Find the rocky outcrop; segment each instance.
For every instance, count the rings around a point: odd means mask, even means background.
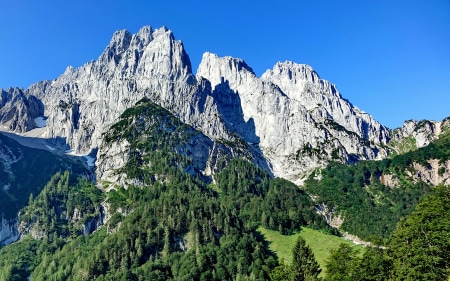
[[[427,160],[429,165],[425,166],[418,163],[413,163],[412,168],[413,166],[413,171],[406,171],[412,177],[415,182],[424,182],[433,186],[437,186],[441,184],[446,185],[450,185],[450,161],[441,161],[436,159]]]
[[[0,245],[6,245],[16,241],[20,238],[20,234],[18,230],[18,224],[17,219],[7,220],[2,217],[0,219]]]
[[[422,164],[414,162],[408,167],[404,170],[404,174],[408,180],[415,183],[422,182],[431,186],[446,185],[450,185],[450,161],[443,161],[436,159],[430,159],[426,161],[426,164]],[[400,179],[399,175],[395,174],[386,173],[379,176],[379,180],[381,184],[387,186],[391,188],[398,188],[400,185]]]
[[[28,131],[36,127],[34,119],[43,115],[44,107],[41,101],[34,96],[24,93],[24,90],[16,88],[10,88],[5,91],[5,90],[0,89],[0,126],[3,126],[6,130],[20,133]]]
[[[382,174],[381,176],[380,174],[379,180],[381,184],[392,188],[395,188],[399,187],[399,179],[397,175],[389,174]]]
[[[388,145],[397,153],[402,153],[417,149],[425,146],[429,144],[433,141],[439,138],[440,135],[450,130],[450,118],[447,118],[442,121],[435,121],[423,120],[419,121],[409,120],[405,121],[402,127],[395,129],[391,135],[393,140]]]

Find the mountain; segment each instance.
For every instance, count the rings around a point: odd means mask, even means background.
[[[100,57],[78,68],[68,67],[62,75],[51,81],[38,82],[27,89],[12,88],[1,90],[0,111],[0,215],[0,244],[11,244],[0,249],[0,280],[268,280],[278,268],[287,269],[268,248],[268,243],[257,227],[291,234],[307,227],[338,236],[342,231],[369,240],[373,235],[388,239],[401,219],[413,215],[413,221],[421,217],[412,212],[425,195],[440,205],[432,196],[436,185],[448,185],[450,180],[450,118],[441,121],[406,121],[401,128],[390,130],[342,97],[335,85],[323,79],[309,66],[286,61],[278,63],[258,78],[244,60],[205,53],[195,75],[183,46],[167,28],[143,27],[137,34],[118,30]],[[393,264],[392,258],[381,259],[389,270]],[[446,251],[439,267],[448,268]],[[377,247],[367,253],[383,253],[384,247]],[[411,226],[403,224],[399,231],[409,230]],[[442,198],[446,200],[447,189],[442,189]],[[394,273],[401,276],[401,267]]]
[[[24,89],[10,88],[6,91],[0,89],[0,123],[9,130],[20,133],[28,131],[36,127],[35,119],[44,114],[44,107],[41,101],[34,96],[24,93]]]
[[[261,222],[267,228],[289,233],[303,226],[319,229],[325,232],[334,232],[315,211],[312,200],[309,195],[287,180],[272,177],[268,173],[246,160],[244,155],[230,155],[237,159],[229,160],[227,155],[239,152],[239,148],[230,148],[227,143],[215,143],[200,132],[176,118],[166,110],[144,98],[123,113],[120,118],[104,135],[105,145],[123,141],[129,144],[125,161],[119,171],[110,171],[114,175],[125,175],[126,189],[116,183],[103,184],[103,189],[98,189],[91,183],[68,172],[55,174],[38,195],[28,200],[28,205],[19,212],[19,232],[25,238],[0,250],[0,280],[21,279],[29,277],[33,280],[77,280],[85,278],[96,280],[202,280],[252,279],[266,280],[276,261],[263,238],[257,231],[257,227]],[[201,170],[204,157],[195,153],[197,145],[206,148],[216,146],[223,158],[217,160],[222,167],[215,175],[214,183],[206,183]]]
[[[444,134],[448,132],[450,128],[450,118],[445,118],[444,120],[440,121],[421,120],[421,121],[408,120],[404,122],[403,126],[394,130],[393,130],[391,134],[392,138],[388,145],[393,151],[393,154],[399,154],[417,149],[423,147],[440,138]]]
[[[254,162],[274,175],[301,183],[306,173],[313,168],[326,165],[330,159],[352,164],[358,160],[380,159],[386,157],[390,151],[384,146],[390,141],[390,130],[377,122],[373,118],[342,98],[335,85],[321,79],[311,67],[290,62],[278,63],[259,78],[243,60],[226,57],[220,58],[212,53],[205,53],[195,76],[192,72],[191,63],[182,43],[174,39],[173,32],[164,27],[156,29],[146,26],[134,35],[125,30],[117,31],[99,58],[78,68],[68,67],[61,76],[51,81],[38,82],[26,90],[10,89],[2,92],[13,93],[25,100],[37,100],[44,108],[43,112],[34,110],[35,106],[22,107],[27,114],[28,126],[8,126],[11,131],[20,132],[28,130],[32,127],[31,119],[41,115],[46,118],[46,137],[53,139],[58,139],[61,145],[67,145],[77,153],[83,154],[94,153],[101,148],[102,135],[124,111],[145,97],[213,140],[222,140],[247,143]],[[10,94],[2,104],[2,111],[10,111],[15,105]],[[5,126],[12,122],[13,118],[3,118],[2,122]],[[100,153],[96,163],[102,163],[101,157],[107,154]],[[213,151],[209,158],[216,157]]]

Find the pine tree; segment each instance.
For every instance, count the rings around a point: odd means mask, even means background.
[[[315,259],[314,255],[310,247],[308,246],[303,238],[299,236],[293,249],[293,258],[291,268],[292,276],[292,280],[298,281],[313,280],[317,280],[318,276],[321,271],[320,267],[318,263]]]

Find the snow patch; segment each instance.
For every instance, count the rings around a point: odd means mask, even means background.
[[[49,150],[53,151],[56,149],[46,144],[46,146]]]
[[[73,156],[84,157],[87,163],[88,167],[94,167],[96,159],[93,157],[89,156],[89,154],[85,155],[83,154],[78,154],[73,151],[73,149],[70,149],[65,151],[65,154]]]
[[[95,165],[95,158],[92,157],[88,155],[84,155],[83,157],[87,160],[87,165],[90,167],[94,167]]]
[[[48,120],[44,117],[38,117],[34,119],[35,123],[38,128],[41,128],[46,127],[46,120]]]

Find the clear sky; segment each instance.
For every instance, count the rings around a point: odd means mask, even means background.
[[[144,24],[156,28],[166,26],[173,31],[176,39],[183,41],[195,73],[203,53],[207,51],[223,56],[227,55],[244,59],[259,77],[266,69],[271,69],[276,62],[287,60],[311,65],[321,77],[336,84],[343,97],[390,128],[400,127],[406,119],[419,120],[423,119],[440,120],[450,115],[450,0],[385,0],[367,1],[363,0],[269,1],[204,1],[100,0],[55,1],[51,0],[0,0],[0,89],[15,86],[26,88],[34,82],[58,77],[69,65],[78,67],[91,60],[97,59],[117,29],[126,29],[135,34]]]

